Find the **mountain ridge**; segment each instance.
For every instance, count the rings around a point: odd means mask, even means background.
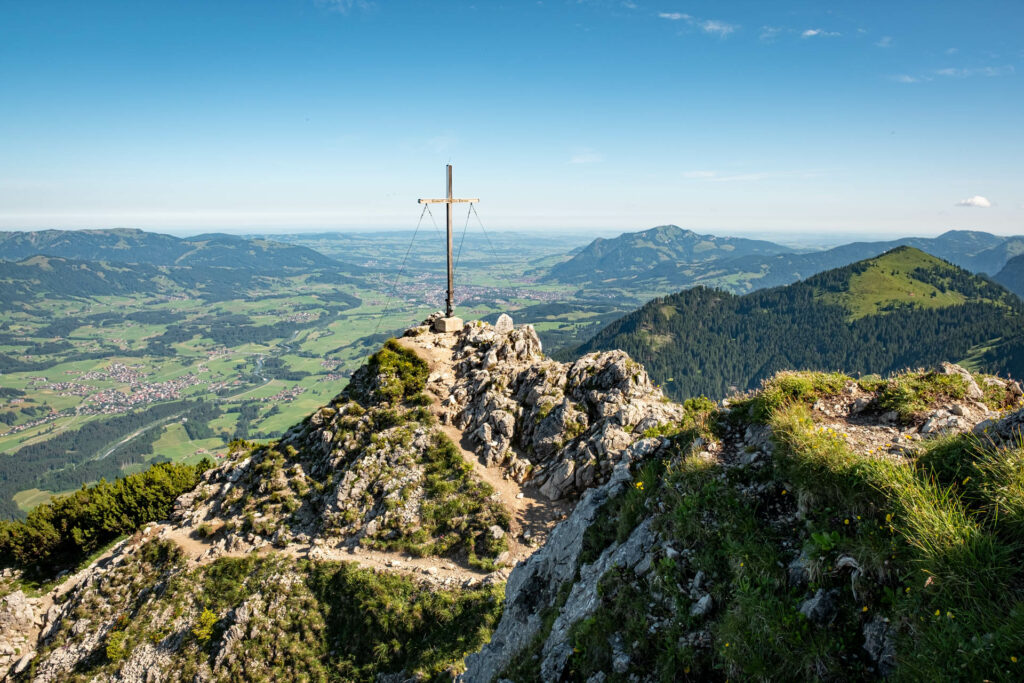
[[[665,225],[634,233],[626,233],[611,239],[597,238],[591,244],[576,251],[570,259],[551,268],[547,278],[568,282],[581,282],[592,278],[601,279],[621,278],[650,268],[650,264],[702,263],[719,259],[723,254],[764,255],[790,251],[789,248],[766,241],[743,238],[704,235],[672,225]]]
[[[264,239],[251,239],[219,233],[213,233],[183,238],[135,229],[120,228],[116,229],[74,231],[54,230],[23,232],[0,232],[0,253],[5,261],[19,261],[39,254],[77,260],[173,267],[202,267],[242,268],[263,273],[274,273],[282,269],[311,270],[329,268],[359,275],[365,271],[362,267],[337,261],[308,248]]]
[[[854,242],[818,251],[793,249],[779,246],[778,250],[739,255],[719,252],[709,252],[713,258],[690,260],[665,258],[644,260],[642,252],[631,254],[631,244],[647,232],[627,233],[610,240],[596,240],[568,260],[551,268],[545,279],[595,286],[617,287],[674,288],[700,285],[716,287],[738,294],[792,283],[820,272],[879,255],[899,246],[912,246],[978,273],[996,274],[1009,258],[1024,251],[1024,236],[1002,237],[979,231],[950,230],[934,238],[909,237],[877,242]],[[613,250],[613,255],[602,254],[604,258],[617,267],[609,272],[595,267],[597,259],[583,257],[583,253]]]

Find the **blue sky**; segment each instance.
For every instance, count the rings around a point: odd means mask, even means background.
[[[955,227],[1024,234],[1024,2],[854,2],[663,2],[598,0],[523,2],[305,0],[69,2],[0,0],[0,229],[130,226],[173,231],[411,228],[420,214],[415,198],[441,194],[444,163],[454,162],[456,194],[481,197],[480,216],[493,229],[587,229],[609,233],[667,223],[719,233],[933,234]]]

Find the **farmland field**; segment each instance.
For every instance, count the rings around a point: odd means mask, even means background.
[[[0,517],[17,517],[54,495],[103,478],[111,479],[165,460],[184,461],[221,457],[233,439],[271,440],[339,393],[350,375],[386,339],[444,306],[444,254],[436,234],[421,233],[410,251],[410,233],[375,233],[360,235],[289,235],[276,238],[372,269],[353,277],[324,270],[247,278],[244,287],[231,289],[190,288],[167,280],[134,295],[56,295],[41,288],[34,296],[0,306]],[[530,273],[587,240],[587,236],[525,240],[501,232],[492,236],[471,235],[461,246],[455,301],[462,318],[493,320],[503,311],[512,314],[517,323],[534,322],[548,350],[573,342],[612,320],[647,293],[622,294],[613,306],[607,297],[586,300],[571,286],[534,283]]]

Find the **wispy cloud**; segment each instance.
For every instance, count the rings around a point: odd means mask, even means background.
[[[983,196],[975,196],[959,201],[954,205],[958,207],[979,208],[990,208],[992,205],[991,201],[987,198]]]
[[[967,78],[975,76],[994,77],[1012,75],[1016,72],[1013,65],[1004,65],[1002,66],[992,66],[976,68],[945,68],[935,71],[936,75],[952,78]]]
[[[604,158],[600,153],[590,149],[584,149],[572,154],[568,162],[570,164],[591,164],[603,162]]]
[[[889,79],[897,83],[910,84],[921,82],[921,78],[913,76],[906,74],[898,74],[896,75],[889,76]]]
[[[638,5],[630,0],[624,0],[626,1],[622,2],[622,6],[628,9],[637,9]]]
[[[887,48],[892,46],[893,42],[893,38],[890,36],[884,36],[874,44],[881,48]]]
[[[842,35],[838,32],[831,32],[816,28],[814,29],[807,29],[801,33],[801,37],[805,38],[816,37],[832,37]]]
[[[700,170],[690,171],[684,173],[683,176],[686,179],[706,179],[715,177],[718,175],[718,171]]]
[[[780,27],[772,26],[761,26],[760,40],[765,41],[771,41],[778,37],[778,35],[784,30]]]
[[[346,14],[353,10],[367,10],[373,8],[373,3],[369,0],[315,0],[316,5],[325,8],[330,11]]]
[[[701,29],[706,33],[719,35],[720,37],[724,37],[734,32],[737,28],[737,26],[716,20],[706,20],[700,24]]]
[[[721,37],[725,37],[735,32],[740,26],[722,21],[711,19],[700,19],[689,14],[677,12],[662,12],[657,15],[659,18],[671,21],[679,21],[684,22],[689,26],[698,28],[704,33]]]

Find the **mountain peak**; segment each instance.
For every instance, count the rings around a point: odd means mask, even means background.
[[[755,255],[770,255],[792,251],[786,247],[769,242],[742,238],[702,235],[675,225],[662,225],[639,232],[624,233],[615,238],[595,240],[567,260],[551,269],[548,278],[565,282],[580,282],[588,280],[627,280],[655,268],[673,269],[682,264],[708,263],[727,258]]]

